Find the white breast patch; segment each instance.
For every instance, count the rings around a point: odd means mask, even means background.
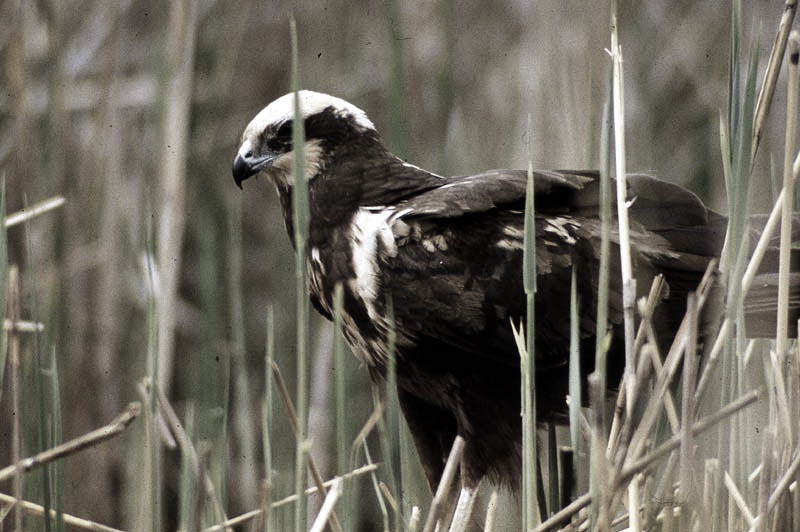
[[[394,213],[394,208],[387,208],[379,210],[362,208],[356,213],[351,224],[351,240],[352,262],[355,278],[351,283],[351,288],[363,301],[371,318],[375,320],[379,318],[375,305],[376,300],[379,296],[380,260],[380,254],[391,257],[397,255],[397,249],[390,219]]]

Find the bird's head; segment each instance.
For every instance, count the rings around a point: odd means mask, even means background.
[[[311,180],[331,161],[340,147],[352,143],[353,139],[379,139],[373,124],[361,109],[341,99],[326,94],[305,90],[297,92],[299,99],[299,117],[295,116],[295,93],[286,94],[269,104],[253,118],[244,131],[241,144],[233,163],[232,171],[235,182],[241,189],[241,182],[262,170],[277,184],[288,186],[293,182],[294,155],[292,138],[294,125],[297,119],[303,120],[306,141],[304,148],[306,180]]]

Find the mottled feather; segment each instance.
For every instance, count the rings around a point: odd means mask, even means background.
[[[526,305],[522,284],[524,210],[528,173],[521,170],[493,170],[469,176],[443,177],[411,165],[389,152],[365,112],[342,100],[320,93],[302,90],[300,116],[295,118],[291,94],[268,105],[246,128],[232,170],[237,185],[257,172],[264,172],[277,187],[290,239],[292,232],[292,121],[303,119],[306,133],[306,171],[310,217],[308,266],[312,303],[323,316],[332,318],[334,288],[340,284],[344,290],[343,320],[345,337],[376,381],[384,375],[389,359],[389,337],[394,332],[398,397],[432,489],[438,484],[451,445],[457,433],[467,440],[459,474],[466,485],[475,486],[483,477],[512,486],[519,485],[521,443],[518,354],[510,324],[524,322]],[[538,171],[534,173],[537,291],[535,299],[536,399],[538,420],[562,420],[566,407],[569,336],[569,290],[573,270],[576,274],[582,375],[593,371],[601,231],[599,216],[599,175],[592,171]],[[627,177],[633,267],[640,296],[646,294],[655,275],[663,275],[669,285],[653,321],[662,348],[672,340],[686,305],[686,297],[721,250],[728,220],[709,209],[689,190],[645,175]],[[777,255],[773,242],[745,304],[749,334],[774,334]],[[618,233],[612,221],[608,312],[611,341],[608,357],[610,386],[617,382],[624,360],[620,338],[622,315]],[[790,323],[795,324],[800,306],[800,275],[792,274]],[[763,219],[753,219],[750,240],[755,241],[763,225]]]

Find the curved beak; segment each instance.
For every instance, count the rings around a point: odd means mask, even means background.
[[[243,157],[238,154],[234,160],[232,168],[232,175],[237,186],[242,190],[242,182],[249,177],[256,173],[259,170],[254,170],[252,165]]]
[[[263,168],[271,164],[278,156],[271,154],[259,157],[244,156],[240,153],[235,158],[232,167],[232,175],[237,186],[241,189],[243,181],[257,173]]]

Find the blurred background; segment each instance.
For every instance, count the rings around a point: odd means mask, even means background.
[[[9,263],[21,267],[22,317],[45,324],[42,334],[22,337],[22,411],[12,410],[8,370],[0,388],[0,467],[11,462],[11,428],[14,415],[25,419],[24,456],[107,423],[131,401],[141,399],[140,383],[148,374],[158,382],[197,441],[208,442],[210,469],[229,517],[257,507],[267,452],[275,479],[292,479],[295,439],[283,410],[275,406],[266,426],[262,423],[267,339],[274,341],[276,360],[292,390],[295,382],[294,260],[274,192],[265,178],[246,181],[243,192],[234,186],[229,170],[243,129],[255,112],[290,89],[290,16],[297,20],[302,87],[335,94],[365,109],[396,154],[440,174],[462,174],[499,167],[597,168],[601,110],[608,93],[609,3],[568,0],[465,2],[349,2],[85,0],[0,2],[0,54],[3,70],[0,98],[0,175],[5,181],[8,214],[51,197],[64,197],[64,207],[8,229]],[[718,124],[727,104],[730,21],[729,3],[685,1],[620,1],[619,18],[624,59],[628,168],[687,185],[718,210],[725,210]],[[129,433],[61,461],[56,486],[64,511],[115,527],[147,529],[141,518],[142,420]],[[310,407],[312,449],[326,479],[340,472],[334,440],[332,334],[330,326],[313,316]],[[781,13],[781,3],[753,0],[744,5],[745,36],[765,62]],[[177,527],[180,452],[166,449],[153,503],[165,530]],[[769,175],[782,162],[782,120],[771,120],[756,165],[762,184],[754,186],[753,211],[764,211],[771,196]],[[347,358],[348,433],[354,437],[373,411],[372,395],[364,368]],[[41,501],[44,480],[28,475],[28,498]],[[358,526],[368,531],[377,512],[366,505]],[[782,90],[772,115],[781,117]],[[423,490],[413,502],[427,506]],[[267,338],[268,314],[275,332]],[[51,387],[41,391],[42,374]]]

